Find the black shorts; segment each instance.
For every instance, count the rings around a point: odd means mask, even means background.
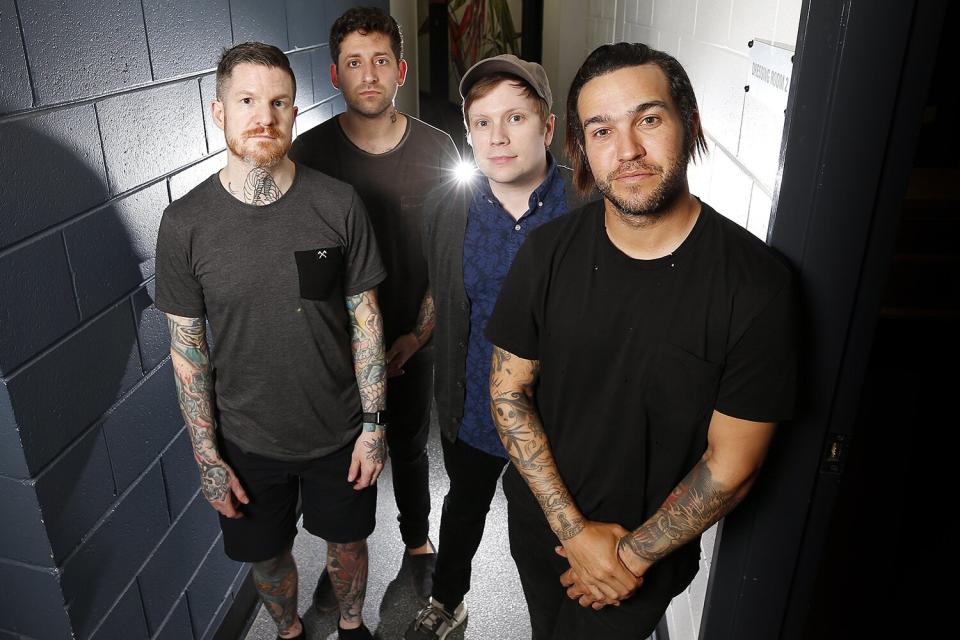
[[[304,529],[328,542],[347,543],[366,539],[374,529],[376,512],[376,485],[357,491],[347,480],[354,442],[330,455],[307,461],[282,461],[247,452],[227,440],[221,440],[221,455],[234,471],[250,500],[249,504],[240,506],[245,517],[236,519],[219,516],[226,554],[233,560],[244,562],[258,562],[276,557],[291,545],[296,534],[298,497],[302,499]]]

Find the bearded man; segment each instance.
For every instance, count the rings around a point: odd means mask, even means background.
[[[296,110],[295,78],[285,53],[265,43],[243,43],[224,51],[217,68],[217,99],[212,105],[213,120],[224,132],[228,147],[227,166],[168,207],[162,218],[157,247],[156,306],[167,314],[178,397],[200,471],[203,495],[218,512],[227,556],[253,564],[254,583],[264,604],[277,623],[279,638],[303,638],[305,630],[297,614],[297,569],[291,553],[300,499],[305,529],[327,541],[327,568],[340,609],[339,638],[372,638],[361,619],[367,579],[367,536],[374,530],[377,480],[385,461],[385,367],[382,324],[375,288],[386,276],[365,209],[352,187],[288,159]],[[211,356],[206,335],[207,322],[217,341]]]
[[[796,377],[796,321],[791,271],[766,245],[688,192],[686,166],[705,146],[696,99],[688,76],[674,57],[641,44],[606,44],[591,53],[576,75],[568,95],[566,145],[577,187],[584,193],[597,186],[604,199],[533,230],[513,262],[485,333],[493,346],[490,393],[494,422],[513,464],[504,477],[510,542],[531,616],[534,639],[645,639],[650,635],[672,598],[688,585],[698,570],[699,535],[745,497],[757,476],[777,423],[792,416]]]

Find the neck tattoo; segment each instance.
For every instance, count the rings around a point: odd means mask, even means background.
[[[396,123],[398,118],[398,115],[396,110],[395,109],[391,112],[390,117],[391,123]]]
[[[283,194],[272,175],[262,167],[257,167],[248,173],[242,192],[242,200],[249,204],[261,206],[276,202]],[[228,188],[234,195],[239,195],[239,190],[236,190],[230,182]]]

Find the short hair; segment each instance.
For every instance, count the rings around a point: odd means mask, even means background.
[[[669,83],[670,94],[679,111],[684,127],[684,143],[688,153],[688,160],[695,160],[708,149],[692,84],[681,64],[667,53],[651,48],[641,43],[621,43],[601,45],[590,54],[578,71],[571,85],[567,100],[565,145],[568,157],[572,165],[574,185],[581,194],[588,194],[595,187],[595,180],[590,170],[584,147],[584,132],[577,108],[578,98],[583,87],[590,79],[628,67],[654,63],[664,73]],[[695,122],[696,132],[691,131]]]
[[[472,85],[464,99],[462,108],[465,127],[469,131],[469,124],[468,111],[474,101],[487,95],[503,81],[507,81],[520,89],[525,97],[533,98],[536,102],[536,111],[545,126],[551,113],[550,106],[535,90],[531,84],[519,76],[504,72],[496,72],[481,78]]]
[[[278,68],[286,72],[289,76],[293,85],[293,93],[292,97],[296,97],[296,79],[288,58],[280,49],[272,45],[259,42],[245,42],[223,50],[217,66],[216,77],[216,98],[221,101],[226,82],[230,79],[233,69],[238,65],[244,63],[256,64],[268,67]]]
[[[379,33],[389,37],[392,50],[398,63],[403,57],[402,33],[395,19],[378,7],[354,7],[342,14],[332,25],[329,38],[330,53],[333,64],[338,66],[342,42],[351,33],[358,32],[364,35],[371,33]]]

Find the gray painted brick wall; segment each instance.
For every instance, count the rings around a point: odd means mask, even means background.
[[[248,40],[268,41],[288,51],[298,81],[299,133],[343,111],[343,101],[329,83],[329,24],[354,1],[175,0],[0,0],[0,301],[0,582],[8,588],[0,603],[0,638],[205,639],[213,636],[233,602],[248,569],[225,557],[214,513],[200,495],[196,467],[175,398],[165,320],[153,305],[155,237],[163,208],[225,164],[224,139],[208,114],[215,93],[213,69],[222,47]]]

